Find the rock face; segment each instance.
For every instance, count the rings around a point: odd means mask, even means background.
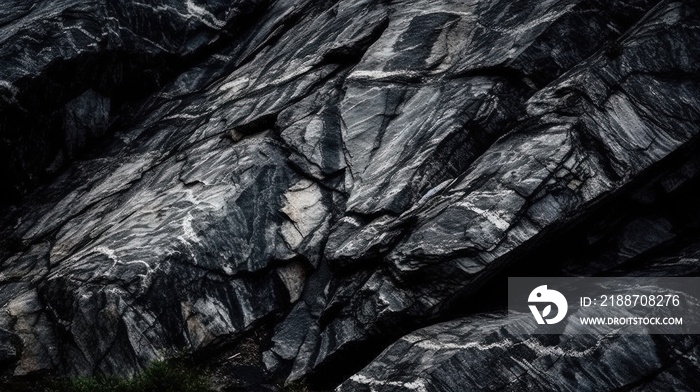
[[[503,311],[489,311],[461,317],[418,330],[400,338],[363,369],[343,382],[337,391],[451,391],[474,390],[513,391],[527,390],[546,391],[589,391],[612,390],[647,391],[668,390],[695,390],[699,388],[697,361],[700,343],[695,335],[631,335],[599,334],[529,335],[522,333],[518,318]],[[644,213],[635,212],[613,224],[604,221],[588,233],[568,233],[568,241],[558,249],[539,252],[532,258],[561,261],[559,266],[547,270],[555,275],[658,276],[699,276],[700,244],[690,233],[699,222],[700,213],[668,209],[669,205],[684,205],[684,200],[697,199],[699,188],[696,180],[661,197],[649,198],[649,188],[638,191],[625,200],[634,205],[645,195]],[[606,238],[580,247],[576,242],[602,231],[606,232]],[[531,316],[527,314],[522,318],[527,322]],[[663,189],[658,183],[653,188]]]
[[[129,1],[11,0],[0,13],[0,112],[3,118],[0,127],[0,151],[3,180],[1,191],[3,200],[15,200],[42,180],[55,174],[90,144],[101,137],[110,123],[128,114],[134,102],[157,90],[203,55],[212,55],[217,46],[230,40],[231,34],[241,29],[241,24],[265,6],[254,1],[214,2],[199,3],[193,0],[161,1],[137,4]]]
[[[536,271],[542,274],[693,275],[698,266],[698,134],[700,130],[700,7],[693,1],[610,0],[482,1],[181,1],[135,2],[12,1],[0,14],[0,152],[5,202],[0,220],[0,359],[7,378],[49,372],[71,375],[134,375],[155,360],[224,347],[263,325],[274,325],[263,359],[267,372],[291,381],[303,378],[327,388],[339,384],[400,336],[440,320],[456,319],[404,336],[364,370],[347,380],[339,390],[467,390],[471,388],[572,388],[571,366],[589,377],[591,389],[666,383],[692,389],[697,386],[679,374],[697,374],[697,339],[620,338],[601,342],[575,337],[561,344],[594,349],[606,359],[595,363],[578,354],[552,368],[557,341],[513,342],[500,332],[499,300],[488,301],[480,314],[464,305],[489,286],[503,289],[502,271]],[[628,373],[627,366],[641,357],[649,365]],[[484,375],[458,374],[450,370],[463,365]],[[520,373],[507,373],[517,361]]]
[[[451,391],[472,390],[495,391],[588,391],[611,390],[648,391],[669,390],[697,390],[700,386],[697,379],[697,361],[700,350],[696,339],[680,335],[631,335],[627,336],[583,335],[570,335],[561,339],[557,336],[545,335],[527,337],[510,335],[509,325],[514,320],[494,315],[476,315],[468,318],[438,324],[403,337],[360,372],[341,385],[336,391]]]

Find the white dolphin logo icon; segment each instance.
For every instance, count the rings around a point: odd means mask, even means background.
[[[549,303],[549,305],[544,308],[541,314],[535,305],[529,305],[529,307],[538,324],[555,324],[563,320],[567,313],[568,309],[568,303],[564,295],[557,291],[548,289],[546,285],[542,285],[535,288],[530,294],[528,298],[528,303]],[[556,316],[544,319],[551,313],[552,308],[551,304],[556,305],[557,309]]]

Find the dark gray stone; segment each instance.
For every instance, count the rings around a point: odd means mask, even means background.
[[[515,330],[518,322],[498,314],[481,314],[424,328],[401,338],[360,372],[352,376],[335,390],[340,391],[408,391],[425,392],[474,390],[487,391],[593,391],[621,389],[635,391],[678,390],[694,390],[700,387],[697,377],[699,373],[696,363],[700,350],[697,339],[686,335],[519,335]]]
[[[499,330],[504,322],[490,309],[485,317],[463,307],[486,287],[499,287],[503,271],[572,275],[692,274],[697,268],[699,216],[696,192],[700,167],[697,151],[700,116],[700,10],[694,1],[609,0],[523,1],[234,1],[161,0],[151,3],[49,0],[7,3],[0,13],[0,160],[3,203],[0,215],[0,359],[10,377],[53,374],[133,376],[155,360],[228,347],[254,329],[273,329],[261,360],[273,375],[245,367],[246,379],[277,377],[338,385],[394,340],[446,317],[455,321],[415,332],[436,347],[437,360],[424,362],[425,348],[400,341],[341,388],[460,390],[478,386],[565,390],[572,382],[564,362],[547,378],[523,378],[523,384],[511,384],[514,366],[536,369],[552,363],[531,347],[523,352]],[[600,350],[607,358],[599,364],[576,357],[568,362],[592,379],[610,373],[593,387],[637,386],[640,380],[689,388],[695,385],[678,375],[695,362],[668,353],[695,353],[695,340],[646,338],[619,339]],[[421,370],[424,363],[437,369],[417,384],[403,372]],[[462,363],[489,376],[475,378],[449,372]],[[625,350],[642,358],[643,367],[629,372]],[[595,347],[595,341],[570,339],[572,347]],[[443,351],[443,341],[466,349]],[[488,368],[489,358],[502,358],[499,367]],[[546,349],[556,342],[532,341]]]
[[[314,360],[296,358],[317,368],[342,356],[343,349],[384,335],[393,328],[408,329],[440,316],[456,298],[467,294],[480,285],[482,280],[508,265],[532,243],[542,241],[555,228],[565,226],[609,195],[628,186],[661,160],[697,137],[698,110],[680,102],[692,102],[700,92],[700,86],[678,69],[698,72],[690,59],[698,56],[693,44],[699,20],[696,5],[677,3],[661,3],[621,38],[581,62],[528,99],[518,125],[482,153],[466,170],[411,203],[411,208],[400,214],[396,211],[368,222],[350,215],[342,219],[331,233],[325,252],[330,261],[365,269],[370,275],[358,284],[357,274],[338,274],[328,286],[333,293],[323,311],[328,320],[316,342],[307,343],[319,348]],[[349,212],[378,214],[385,209],[354,211],[354,193],[365,188],[358,181],[370,171],[361,169],[348,202]],[[380,187],[385,196],[358,198],[365,205],[373,200],[388,201],[401,194],[401,187]],[[406,164],[395,164],[380,172],[395,181],[394,170],[405,170]],[[377,166],[400,155],[395,148],[386,148],[394,154],[369,163]],[[366,148],[356,155],[368,161],[368,154],[388,144]],[[556,7],[540,20],[554,21],[559,14]],[[416,128],[401,127],[401,137],[419,137],[405,129],[421,129],[419,124]],[[442,161],[443,166],[463,157],[457,153]],[[657,236],[669,237],[660,221]],[[432,144],[401,142],[421,149]],[[385,73],[366,72],[373,77],[388,77]],[[414,126],[427,117],[414,116]],[[356,120],[344,121],[349,130]],[[420,152],[413,152],[413,160],[420,160]],[[416,103],[402,113],[421,107]],[[437,104],[434,110],[439,112],[445,105]],[[474,76],[467,80],[479,80],[482,76]],[[358,139],[368,144],[368,136]],[[376,89],[364,93],[370,97]],[[668,92],[678,99],[668,99]]]

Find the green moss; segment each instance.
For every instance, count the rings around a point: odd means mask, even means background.
[[[58,382],[47,391],[53,392],[164,392],[201,392],[210,390],[206,377],[198,369],[188,368],[181,363],[169,362],[155,362],[140,375],[131,379],[123,379],[112,377],[82,377]]]

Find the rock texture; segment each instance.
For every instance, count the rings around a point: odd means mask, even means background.
[[[128,113],[129,106],[146,95],[157,91],[169,79],[181,72],[203,55],[212,54],[215,48],[230,38],[252,14],[258,12],[264,5],[254,1],[214,2],[200,3],[193,0],[144,2],[116,1],[15,0],[8,2],[0,15],[0,111],[2,115],[0,147],[3,180],[1,191],[3,200],[15,200],[42,180],[54,174],[105,133],[110,123]]]
[[[480,315],[435,325],[403,337],[358,374],[354,375],[339,387],[336,391],[455,391],[472,390],[495,391],[589,391],[612,390],[647,391],[670,390],[695,390],[700,386],[696,377],[699,351],[697,339],[681,335],[630,335],[626,336],[586,335],[540,335],[533,337],[512,334],[512,319],[490,314]]]
[[[504,321],[491,313],[501,305],[497,297],[485,303],[487,315],[465,305],[489,287],[504,289],[502,274],[517,271],[577,275],[693,274],[698,265],[697,149],[700,120],[700,7],[693,1],[622,0],[470,1],[179,1],[137,2],[44,0],[28,2],[12,1],[0,14],[0,149],[4,203],[0,221],[0,356],[6,378],[48,373],[75,375],[135,375],[154,360],[226,347],[252,330],[274,325],[262,358],[269,375],[293,381],[302,378],[326,388],[339,384],[400,336],[440,320],[456,319],[406,336],[340,388],[440,390],[571,387],[568,369],[574,365],[592,379],[608,371],[613,375],[590,388],[614,388],[652,380],[692,388],[694,384],[677,373],[698,374],[695,339],[625,338],[597,342],[571,337],[571,347],[593,347],[607,359],[598,364],[578,355],[553,367],[545,378],[536,375],[557,353],[543,357],[499,332]],[[450,375],[453,365],[482,370],[496,356],[504,361],[488,375]],[[627,373],[625,352],[636,353],[650,365]],[[534,340],[530,343],[546,351],[557,343]],[[406,378],[434,366],[435,373]],[[521,373],[508,373],[517,362]]]
[[[503,311],[489,311],[458,317],[454,320],[433,325],[401,337],[363,369],[344,382],[336,391],[450,391],[473,390],[513,391],[528,390],[592,391],[607,390],[650,391],[665,390],[697,390],[698,339],[693,335],[630,335],[598,334],[530,335],[523,333],[518,318]],[[612,276],[699,276],[700,248],[695,233],[700,213],[667,208],[671,205],[687,205],[684,201],[698,198],[697,178],[668,194],[660,183],[652,184],[625,197],[625,202],[643,207],[644,212],[631,210],[627,217],[616,217],[615,223],[605,220],[612,215],[609,211],[598,212],[596,225],[586,225],[588,230],[567,233],[565,242],[556,248],[536,252],[531,258],[556,261],[544,272],[559,276],[599,275]],[[503,294],[485,289],[476,298]],[[527,274],[515,266],[511,272],[514,276]],[[529,322],[531,315],[523,315],[523,322]],[[594,237],[605,231],[605,238]]]

